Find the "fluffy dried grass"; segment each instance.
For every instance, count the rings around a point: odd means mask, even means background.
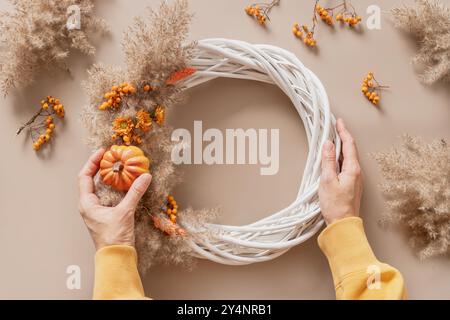
[[[418,250],[419,257],[423,259],[441,255],[448,255],[450,251],[450,147],[443,139],[428,143],[419,138],[405,136],[400,147],[375,155],[385,179],[382,186],[390,213],[385,217],[385,221],[405,226],[409,230],[411,246]]]
[[[141,108],[151,111],[158,104],[167,108],[182,101],[182,88],[179,84],[174,86],[168,86],[164,83],[172,73],[186,67],[191,58],[194,43],[185,44],[191,17],[188,11],[186,0],[177,0],[171,6],[163,2],[158,11],[150,10],[146,18],[136,18],[133,24],[126,33],[123,43],[123,47],[126,54],[126,70],[97,64],[89,70],[89,77],[83,86],[89,98],[89,105],[85,107],[82,113],[82,121],[89,131],[88,144],[94,149],[111,146],[112,122],[117,116],[132,116]],[[180,179],[171,160],[171,151],[174,146],[170,139],[170,130],[167,126],[159,127],[155,125],[152,130],[143,137],[143,143],[139,146],[151,159],[153,180],[136,213],[136,245],[139,256],[140,271],[145,272],[152,264],[177,264],[192,268],[194,261],[191,250],[187,243],[188,238],[167,236],[155,228],[148,213],[158,213],[165,202],[167,196]],[[104,93],[109,91],[113,85],[117,85],[127,81],[137,87],[148,84],[157,89],[155,93],[150,95],[140,91],[127,101],[127,108],[123,104],[119,111],[99,111],[98,106],[102,103]],[[216,210],[207,210],[195,211],[189,208],[178,213],[178,220],[181,225],[185,222],[191,224],[205,223],[216,216]],[[119,203],[124,195],[104,185],[97,178],[96,191],[104,206],[113,206]]]
[[[394,19],[395,26],[409,33],[416,38],[419,44],[419,51],[413,59],[414,65],[423,66],[426,68],[420,76],[421,81],[427,84],[432,84],[441,81],[450,81],[450,9],[437,0],[416,0],[416,7],[408,7],[394,8],[392,12]]]
[[[89,37],[96,32],[103,33],[107,31],[106,21],[93,15],[94,0],[8,0],[14,8],[11,12],[0,12],[0,72],[0,88],[5,96],[14,88],[23,88],[29,85],[37,78],[38,74],[56,66],[64,70],[68,70],[66,63],[68,57],[72,49],[78,50],[87,55],[95,54],[95,48],[89,41]],[[72,5],[79,5],[81,17],[81,30],[68,30],[66,26],[68,18],[67,9]]]

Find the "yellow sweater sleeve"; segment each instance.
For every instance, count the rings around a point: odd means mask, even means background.
[[[365,299],[376,300],[387,299],[391,300],[406,299],[406,292],[403,278],[399,271],[392,267],[377,260],[369,244],[365,234],[363,224],[360,218],[353,217],[340,220],[328,226],[321,234],[318,239],[319,245],[328,260],[333,276],[337,299]]]
[[[134,247],[122,245],[115,245],[102,248],[96,253],[95,260],[95,280],[93,298],[95,300],[131,300],[146,299],[140,277],[137,268],[137,254]]]

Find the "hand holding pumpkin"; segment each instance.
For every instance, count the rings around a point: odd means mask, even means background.
[[[128,191],[136,178],[145,173],[149,173],[149,169],[150,163],[149,159],[145,156],[143,151],[139,148],[134,146],[120,146],[114,145],[104,154],[100,164],[100,174],[104,183],[119,191]]]
[[[100,149],[91,156],[79,174],[78,178],[79,192],[79,210],[92,237],[97,250],[110,245],[125,245],[134,246],[135,237],[134,230],[134,213],[139,202],[151,183],[151,175],[147,173],[140,175],[132,184],[130,189],[120,204],[115,207],[105,207],[100,205],[99,199],[94,192],[94,183],[93,178],[100,169],[100,163],[105,153],[105,149]]]

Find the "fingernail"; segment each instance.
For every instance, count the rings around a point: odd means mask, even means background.
[[[152,177],[151,174],[147,173],[141,175],[141,179],[147,181],[151,181]]]

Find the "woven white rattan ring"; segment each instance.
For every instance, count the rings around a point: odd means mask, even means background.
[[[220,77],[253,80],[277,85],[291,100],[303,122],[306,132],[309,148],[305,169],[297,197],[293,203],[286,208],[252,224],[241,226],[206,224],[202,226],[183,225],[191,236],[187,240],[198,257],[229,265],[242,265],[271,260],[283,254],[293,247],[307,240],[320,230],[324,222],[320,213],[318,194],[322,146],[327,139],[334,140],[337,147],[337,155],[340,154],[341,142],[336,132],[335,119],[331,113],[327,94],[321,82],[314,73],[304,66],[294,54],[278,47],[267,45],[253,45],[242,41],[223,39],[206,39],[198,42],[195,57],[190,64],[199,71],[186,81],[186,87],[190,88]]]

